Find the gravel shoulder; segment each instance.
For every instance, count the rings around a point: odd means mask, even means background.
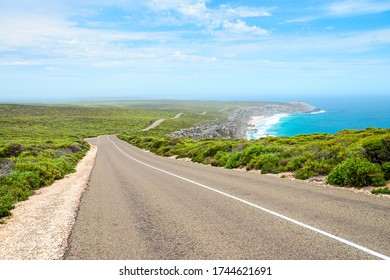
[[[51,186],[40,189],[26,201],[18,203],[12,213],[12,217],[0,225],[0,260],[55,260],[62,259],[68,242],[67,241],[74,223],[82,194],[86,188],[94,165],[97,152],[97,145],[90,141],[91,147],[87,154],[79,163],[76,168],[76,173],[69,174],[64,179],[54,182]]]

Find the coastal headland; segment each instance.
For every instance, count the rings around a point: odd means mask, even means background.
[[[220,118],[199,124],[193,127],[181,129],[170,134],[167,136],[182,138],[184,137],[197,139],[206,138],[237,139],[246,139],[248,135],[248,132],[261,118],[268,117],[278,114],[297,114],[310,113],[320,111],[318,108],[306,103],[298,101],[294,101],[289,103],[276,103],[254,104],[251,106],[245,106],[237,109],[230,113],[227,119],[220,119]]]

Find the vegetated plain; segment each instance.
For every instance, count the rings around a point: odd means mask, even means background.
[[[123,103],[116,103],[117,107],[105,106],[98,107],[74,106],[60,106],[0,105],[0,218],[11,215],[10,211],[18,201],[26,200],[36,189],[49,185],[55,180],[60,179],[74,171],[78,161],[82,158],[89,149],[89,144],[82,139],[105,134],[116,134],[124,132],[131,133],[137,133],[158,119],[165,118],[166,120],[155,132],[160,134],[172,132],[177,129],[215,118],[219,114],[211,114],[201,115],[195,112],[187,112],[178,119],[172,119],[177,113],[179,109],[156,108],[152,110],[137,108],[129,108],[118,106]]]
[[[192,161],[228,168],[236,168],[257,169],[264,173],[294,172],[294,176],[299,179],[305,179],[317,175],[327,175],[328,184],[354,187],[373,186],[383,186],[390,177],[390,129],[369,128],[360,131],[350,130],[340,131],[334,135],[324,134],[301,135],[292,137],[269,137],[257,140],[228,139],[208,139],[172,138],[165,135],[180,129],[210,120],[227,118],[235,109],[256,104],[247,102],[224,102],[178,101],[162,100],[158,101],[86,102],[68,104],[22,105],[0,105],[0,217],[8,217],[15,203],[25,199],[38,188],[49,185],[55,180],[62,178],[73,171],[77,163],[85,154],[89,144],[82,139],[105,134],[118,134],[119,138],[141,148],[149,150],[159,155],[191,158]],[[148,131],[141,131],[158,119],[166,119],[160,126]],[[376,193],[389,193],[389,188],[379,188],[372,191]],[[177,113],[184,113],[180,118],[172,119]]]

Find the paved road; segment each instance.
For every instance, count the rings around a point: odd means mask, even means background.
[[[112,136],[100,136],[97,158],[88,189],[83,196],[77,220],[70,238],[70,247],[66,255],[66,259],[376,259],[390,257],[390,199],[371,196],[346,190],[319,186],[309,183],[238,171],[221,169],[194,163],[159,157],[136,148]]]
[[[164,119],[160,119],[154,122],[148,127],[142,130],[143,131],[148,131],[158,126],[163,122],[166,120]]]

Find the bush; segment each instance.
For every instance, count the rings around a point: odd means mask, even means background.
[[[289,161],[285,167],[286,170],[289,171],[294,171],[298,170],[303,167],[304,163],[308,160],[306,156],[303,155],[301,156],[296,157]]]
[[[382,171],[384,174],[386,180],[390,180],[390,162],[387,162],[383,163],[381,167]]]
[[[226,163],[225,168],[231,169],[240,167],[241,165],[241,160],[242,152],[237,152],[232,154],[231,154],[229,158],[228,158]]]
[[[278,169],[276,165],[270,162],[266,163],[262,166],[261,171],[262,174],[267,174],[271,173],[274,174],[278,173]]]
[[[259,156],[252,159],[249,163],[248,167],[251,168],[261,170],[263,169],[264,165],[269,164],[276,167],[277,168],[280,158],[278,155],[272,154],[263,154]]]
[[[366,158],[375,163],[381,164],[385,162],[390,162],[390,137],[385,137],[377,138],[366,140],[362,145],[364,149],[363,153]]]
[[[385,188],[377,188],[372,190],[371,193],[374,194],[386,194],[390,195],[390,189],[387,187],[383,187]]]
[[[221,167],[225,166],[227,162],[229,157],[230,157],[230,154],[226,152],[220,151],[218,151],[216,155],[214,157],[210,162],[212,166],[217,166]]]
[[[330,184],[343,186],[360,187],[372,185],[375,186],[380,186],[385,184],[384,176],[379,165],[371,162],[366,159],[358,158],[351,158],[346,160],[334,168],[330,173],[327,179],[327,183]]]
[[[301,169],[295,172],[294,175],[295,178],[301,180],[306,180],[315,175],[315,173],[314,172],[304,168],[305,169]]]
[[[0,157],[4,158],[17,157],[22,153],[25,149],[23,145],[18,143],[14,143],[10,144],[4,148],[3,149],[0,154]]]
[[[14,207],[14,202],[15,202],[12,196],[8,194],[6,194],[0,196],[0,217],[3,217],[11,215],[10,209],[11,211]]]

